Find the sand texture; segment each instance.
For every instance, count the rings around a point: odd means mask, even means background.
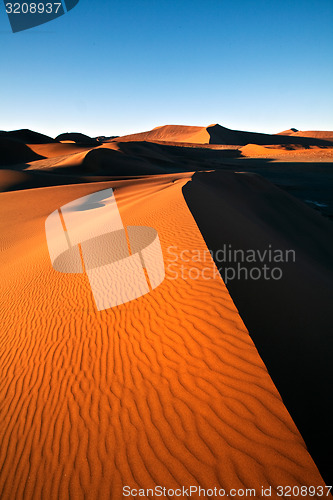
[[[170,488],[193,485],[205,487],[254,488],[282,485],[320,485],[324,484],[245,327],[221,278],[188,280],[173,278],[167,265],[165,281],[149,294],[129,303],[99,313],[96,309],[86,275],[67,275],[56,272],[50,265],[44,233],[44,222],[49,213],[71,200],[98,190],[113,187],[124,225],[148,225],[158,230],[166,261],[169,245],[177,245],[180,250],[206,249],[205,243],[184,200],[181,187],[191,179],[190,173],[146,180],[48,188],[0,194],[1,213],[6,209],[6,218],[1,221],[1,284],[2,288],[0,354],[1,371],[0,450],[1,471],[0,499],[25,498],[59,498],[120,499],[123,485],[145,488],[162,485]],[[205,264],[213,274],[215,264],[211,261]]]

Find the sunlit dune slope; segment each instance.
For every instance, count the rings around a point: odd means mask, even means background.
[[[257,351],[209,255],[204,241],[183,197],[182,188],[192,178],[190,173],[151,177],[146,179],[48,188],[0,194],[0,211],[6,215],[1,221],[0,240],[1,249],[0,356],[1,379],[0,384],[0,499],[79,498],[120,500],[123,485],[145,488],[161,485],[170,488],[194,485],[203,487],[256,488],[283,485],[324,485],[322,480]],[[166,278],[159,287],[140,299],[97,313],[86,274],[62,275],[51,268],[44,231],[45,218],[52,212],[69,201],[108,187],[113,188],[124,225],[149,225],[158,231],[164,254]],[[187,260],[194,250],[206,256],[201,262]],[[179,261],[182,250],[185,260]],[[274,490],[271,498],[278,498]]]
[[[289,129],[288,129],[278,133],[277,135],[291,135],[296,132],[297,132],[299,131],[295,128],[291,128]]]
[[[271,150],[270,150],[266,147],[254,144],[249,144],[247,145],[242,147],[241,150],[243,156],[253,157],[260,156],[268,156],[270,152],[272,155],[273,151]],[[278,149],[274,149],[274,153],[276,153],[280,151]]]
[[[291,134],[294,137],[306,137],[319,139],[326,140],[332,142],[333,142],[333,131],[298,131]]]
[[[182,142],[206,144],[209,143],[209,135],[205,127],[175,125],[166,125],[164,126],[156,127],[150,131],[134,134],[123,136],[119,139],[123,141],[138,141],[149,140]],[[114,140],[118,141],[118,138]]]
[[[29,148],[36,153],[46,158],[52,158],[71,155],[85,151],[89,151],[92,147],[79,145],[74,143],[52,143],[48,144],[28,144]]]
[[[331,147],[323,148],[319,146],[308,146],[307,148],[297,145],[283,145],[285,146],[271,145],[262,146],[255,144],[248,144],[248,145],[241,147],[239,151],[241,152],[242,156],[249,158],[268,158],[282,161],[305,162],[319,162],[323,161],[328,162],[332,161],[333,157],[333,146]]]

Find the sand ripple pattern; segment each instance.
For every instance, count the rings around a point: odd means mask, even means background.
[[[153,488],[156,484],[171,488],[194,485],[203,487],[250,488],[282,484],[297,485],[319,485],[323,482],[260,357],[221,279],[199,280],[170,279],[167,250],[168,245],[177,245],[179,249],[207,249],[183,198],[181,188],[190,179],[187,174],[156,177],[151,180],[59,187],[0,194],[0,210],[7,215],[1,223],[1,256],[0,351],[0,499],[121,499],[123,485],[139,488]],[[166,261],[166,279],[159,287],[139,299],[105,311],[96,311],[87,275],[62,275],[53,270],[49,261],[44,231],[45,218],[55,209],[71,200],[109,186],[114,188],[118,206],[125,225],[144,225],[157,228]],[[213,261],[204,264],[214,268]]]

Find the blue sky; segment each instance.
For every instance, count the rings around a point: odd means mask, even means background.
[[[45,25],[15,34],[11,32],[4,6],[0,3],[0,60],[1,74],[0,129],[30,128],[53,136],[66,131],[78,131],[93,135],[117,135],[146,130],[165,124],[208,125],[215,122],[230,128],[270,132],[276,132],[292,127],[304,130],[333,130],[333,0],[139,0],[80,0],[79,4],[67,14]]]

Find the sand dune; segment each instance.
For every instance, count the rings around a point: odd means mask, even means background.
[[[22,130],[8,131],[10,132],[4,131],[0,131],[0,138],[8,138],[20,141],[26,144],[39,144],[57,142],[50,137],[40,133],[32,131],[28,129],[20,129]]]
[[[277,135],[291,135],[296,132],[297,132],[299,131],[295,128],[291,128],[289,129],[288,129],[278,133]]]
[[[147,141],[145,140],[153,141],[155,140],[160,141],[183,142],[204,144],[209,142],[209,135],[204,127],[173,125],[167,125],[154,128],[153,130],[141,133],[128,135],[115,139],[117,142],[120,138],[123,141]]]
[[[294,128],[293,128],[286,130],[277,134],[278,135],[287,135],[295,137],[305,137],[319,139],[326,140],[332,142],[333,140],[333,131],[301,131]]]
[[[240,131],[229,129],[218,124],[214,124],[207,127],[198,127],[175,125],[170,125],[159,127],[147,132],[123,136],[114,140],[119,141],[161,141],[188,142],[204,144],[236,145],[243,146],[249,144],[256,144],[260,145],[273,144],[298,144],[304,147],[312,145],[323,146],[331,146],[333,136],[318,132],[316,136],[310,135],[302,137],[299,132],[290,134],[288,130],[285,136],[278,134],[274,135]]]
[[[89,145],[93,145],[97,146],[100,142],[84,134],[75,132],[71,132],[69,133],[63,133],[59,135],[55,138],[55,140],[63,142],[64,141],[70,141],[78,144]]]
[[[276,148],[275,147],[273,151],[264,146],[262,146],[255,144],[249,144],[247,145],[242,147],[241,150],[242,154],[245,156],[251,157],[262,156],[268,157],[269,155],[270,154],[275,153],[279,154],[280,150]]]
[[[144,175],[161,172],[162,173],[166,171],[162,168],[158,168],[157,165],[149,165],[146,159],[129,154],[125,155],[121,151],[102,147],[88,152],[82,163],[83,171],[96,172],[110,172],[110,165],[112,175]]]
[[[251,158],[265,158],[273,160],[275,159],[279,161],[310,162],[332,161],[333,157],[333,148],[324,148],[316,146],[308,146],[305,150],[302,146],[292,145],[293,146],[287,145],[283,146],[271,145],[262,146],[255,144],[249,144],[238,149],[244,157]]]
[[[41,134],[27,130],[10,132],[0,132],[0,166],[5,166],[26,163],[30,163],[41,159],[67,156],[88,149],[87,146],[72,144],[63,144]]]
[[[123,485],[146,488],[160,484],[169,488],[193,485],[204,487],[253,488],[283,485],[324,485],[322,480],[259,355],[220,276],[213,277],[214,261],[185,263],[185,274],[191,271],[200,274],[204,265],[213,279],[171,279],[178,268],[166,266],[167,278],[157,289],[135,301],[101,312],[96,311],[86,275],[69,275],[57,273],[50,265],[44,233],[44,220],[54,210],[72,200],[97,190],[113,187],[124,225],[147,225],[157,229],[167,264],[170,258],[168,247],[176,245],[180,250],[204,252],[207,248],[183,197],[182,190],[193,174],[185,173],[130,181],[45,188],[0,194],[1,211],[7,214],[1,221],[1,268],[3,296],[0,306],[1,329],[0,338],[1,391],[0,424],[0,495],[2,499],[23,498],[59,498],[120,499]]]
[[[333,140],[333,131],[297,131],[292,134],[293,137],[306,137],[319,139],[326,140],[332,142]]]
[[[28,144],[28,146],[31,150],[37,154],[42,156],[45,158],[54,158],[63,156],[67,156],[84,151],[89,151],[93,146],[84,146],[79,144],[73,143],[51,143],[49,144]]]

